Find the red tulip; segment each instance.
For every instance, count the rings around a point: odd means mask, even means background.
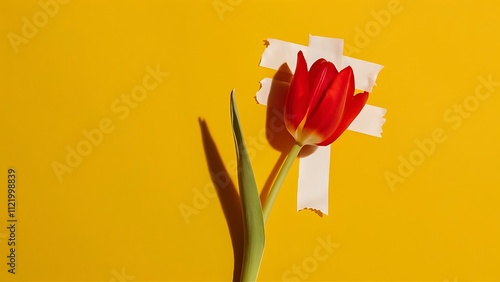
[[[303,53],[299,51],[297,57],[297,64],[293,79],[290,86],[284,110],[285,125],[299,145],[314,145],[325,146],[331,144],[344,132],[364,107],[368,98],[368,91],[354,95],[354,75],[350,65],[339,72],[332,63],[323,59],[317,60],[311,67],[309,71]]]

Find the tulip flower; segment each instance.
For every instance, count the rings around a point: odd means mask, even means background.
[[[277,196],[279,190],[288,172],[301,149],[305,145],[327,146],[336,140],[349,126],[365,105],[368,98],[368,92],[364,92],[354,95],[354,76],[352,68],[348,66],[339,72],[332,62],[321,59],[315,61],[309,70],[302,51],[298,51],[296,69],[288,93],[284,110],[284,120],[287,129],[297,142],[292,148],[277,176],[263,208],[264,221],[268,218],[271,208]]]
[[[284,110],[284,115],[286,128],[295,139],[299,145],[314,145],[325,146],[331,144],[344,132],[364,107],[368,98],[368,91],[354,95],[354,75],[350,65],[339,72],[332,63],[320,58],[314,63],[309,71],[303,53],[298,51],[296,69],[288,94]]]

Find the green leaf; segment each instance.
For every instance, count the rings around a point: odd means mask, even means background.
[[[258,274],[263,254],[265,242],[265,236],[264,223],[261,204],[257,187],[248,154],[243,137],[237,110],[234,99],[234,88],[231,93],[230,105],[231,113],[231,119],[237,155],[238,171],[238,178],[240,195],[242,202],[244,226],[244,255],[242,268],[241,281],[256,281]]]

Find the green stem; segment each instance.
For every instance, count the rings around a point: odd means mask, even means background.
[[[302,146],[298,144],[295,144],[290,151],[279,172],[271,188],[268,196],[263,208],[263,212],[264,222],[266,222],[269,216],[272,207],[276,199],[278,193],[289,171],[300,151]]]

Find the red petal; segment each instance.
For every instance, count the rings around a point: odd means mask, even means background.
[[[297,55],[297,63],[296,68],[289,90],[284,110],[284,114],[285,124],[289,132],[294,136],[297,128],[305,116],[308,108],[310,98],[309,91],[309,77],[307,65],[302,51],[299,51]]]
[[[342,120],[333,134],[324,141],[317,145],[324,146],[329,145],[335,141],[349,126],[352,122],[358,115],[362,109],[365,105],[368,98],[369,94],[368,92],[364,92],[354,96],[351,100],[346,106]]]
[[[352,66],[347,66],[346,68],[351,74],[351,78],[350,76],[347,88],[348,87],[347,93],[348,93],[346,98],[348,103],[351,101],[354,96],[355,88],[355,80],[352,68],[350,67]]]
[[[333,63],[329,62],[324,59],[318,59],[311,67],[309,73],[309,90],[310,100],[309,105],[310,109],[315,106],[322,97],[326,92],[326,90],[334,79],[338,74],[338,72]]]
[[[313,110],[309,112],[303,129],[305,134],[312,133],[323,138],[317,143],[321,142],[333,133],[341,122],[346,102],[346,97],[353,96],[350,91],[354,91],[354,88],[350,85],[353,84],[354,78],[351,67],[347,67],[338,74],[328,88],[325,95],[318,101]]]

